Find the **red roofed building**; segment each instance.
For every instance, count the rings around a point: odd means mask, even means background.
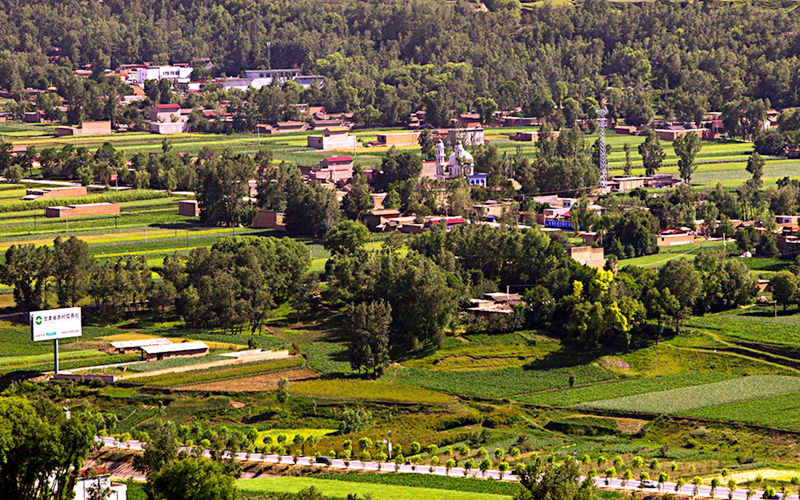
[[[334,157],[327,157],[320,161],[320,168],[310,171],[310,177],[312,180],[337,182],[351,179],[353,175],[353,158],[349,156],[338,156]]]

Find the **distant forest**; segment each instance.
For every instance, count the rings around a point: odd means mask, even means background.
[[[271,44],[272,67],[296,67],[327,78],[322,94],[302,97],[328,105],[332,111],[369,111],[391,121],[427,104],[434,123],[439,109],[472,109],[477,97],[493,98],[500,107],[523,106],[528,114],[546,116],[554,104],[586,115],[601,98],[607,98],[612,118],[623,116],[630,122],[646,122],[655,111],[689,121],[710,110],[721,110],[726,103],[763,100],[766,105],[780,108],[800,105],[800,23],[797,14],[735,2],[611,4],[601,0],[588,0],[579,5],[521,10],[517,0],[486,1],[490,12],[476,12],[475,3],[422,0],[325,1],[313,0],[118,0],[92,1],[52,0],[0,0],[0,88],[46,87],[64,77],[46,58],[57,47],[61,56],[59,66],[78,68],[91,63],[95,70],[146,61],[154,63],[184,62],[208,57],[220,72],[235,77],[245,69],[269,67],[267,43]]]

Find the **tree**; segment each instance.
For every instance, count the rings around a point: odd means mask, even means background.
[[[735,479],[730,479],[727,484],[729,492],[728,495],[729,500],[733,500],[734,492],[738,489],[738,485]]]
[[[288,230],[294,233],[312,235],[318,237],[324,236],[329,230],[335,226],[341,216],[335,191],[323,187],[320,183],[302,184],[298,191],[292,191],[288,195],[285,220]]]
[[[360,432],[369,427],[372,423],[372,413],[357,407],[355,410],[351,409],[347,409],[342,414],[338,426],[339,434],[347,434]]]
[[[489,459],[484,459],[479,463],[479,468],[483,476],[485,477],[486,473],[491,467],[492,463]]]
[[[289,385],[289,380],[283,376],[279,381],[276,390],[276,398],[285,410],[285,404],[289,398],[289,391],[288,393]]]
[[[641,156],[645,170],[647,176],[652,176],[660,169],[667,153],[664,151],[656,134],[652,129],[648,129],[645,141],[638,146],[638,151]]]
[[[674,309],[666,311],[667,315],[674,319],[676,332],[680,334],[680,322],[689,315],[701,291],[701,284],[699,276],[690,262],[683,258],[668,261],[659,271],[657,286],[662,292],[667,288],[677,301]]]
[[[626,142],[623,146],[623,150],[625,154],[625,162],[623,170],[625,176],[630,176],[632,172],[631,149],[631,144]]]
[[[694,133],[686,133],[677,137],[673,143],[673,148],[679,159],[678,164],[681,177],[685,183],[689,184],[693,173],[696,169],[695,158],[701,149],[702,145],[700,137]]]
[[[323,241],[323,245],[325,249],[330,251],[334,255],[352,255],[358,253],[363,252],[363,246],[369,237],[369,231],[363,223],[357,221],[347,220],[339,222],[325,234]]]
[[[374,178],[373,183],[377,190],[382,191],[386,190],[390,185],[396,182],[402,182],[411,179],[415,181],[419,176],[422,170],[422,161],[420,156],[410,151],[401,151],[392,146],[382,159],[379,169]]]
[[[756,190],[760,189],[763,184],[762,178],[763,174],[763,170],[765,163],[764,159],[756,151],[749,156],[746,169],[752,176],[752,182]]]
[[[539,461],[529,465],[521,473],[519,477],[522,490],[515,496],[515,500],[544,500],[548,499],[571,500],[590,500],[596,496],[596,487],[593,481],[586,480],[580,481],[580,471],[574,460],[566,460],[560,467],[550,463],[543,466]]]
[[[692,496],[697,497],[699,490],[699,485],[700,487],[703,483],[703,479],[697,476],[694,476],[691,481],[693,485],[693,492]]]
[[[418,142],[421,148],[421,156],[425,159],[429,160],[434,158],[435,154],[435,145],[433,140],[432,135],[429,129],[425,129],[420,132]]]
[[[149,476],[146,485],[148,497],[154,500],[182,500],[189,498],[196,500],[235,500],[237,496],[235,479],[230,475],[226,474],[222,463],[202,458],[187,458],[171,462]]]
[[[96,415],[80,412],[67,419],[63,410],[48,400],[42,399],[30,400],[17,396],[0,397],[0,458],[0,487],[4,497],[12,499],[61,500],[69,498],[75,483],[74,469],[78,471],[94,445],[94,437],[99,430],[100,420]]]
[[[778,271],[770,280],[770,285],[773,291],[773,299],[783,305],[783,310],[786,311],[788,304],[793,303],[796,299],[798,291],[798,277],[789,271]]]
[[[59,236],[54,241],[52,252],[52,273],[54,281],[56,294],[60,307],[72,307],[85,296],[88,290],[90,277],[95,261],[89,252],[88,243],[75,237],[64,240]]]
[[[474,102],[475,108],[480,117],[481,123],[488,125],[492,120],[495,112],[497,111],[498,107],[497,103],[492,98],[478,97]]]
[[[605,478],[605,483],[607,486],[610,484],[610,480],[614,477],[616,473],[616,469],[612,467],[605,469],[604,473],[606,480]]]
[[[5,263],[0,266],[0,283],[14,287],[13,294],[16,305],[25,310],[32,311],[41,309],[47,305],[46,295],[47,291],[47,285],[51,272],[52,252],[45,246],[37,247],[32,244],[25,245],[12,245],[5,252]]]
[[[686,482],[683,478],[679,478],[676,482],[675,487],[675,492],[676,494],[680,494],[681,490],[685,486]]]
[[[144,446],[144,451],[142,455],[135,456],[133,462],[133,468],[137,471],[146,474],[149,478],[150,475],[158,472],[168,464],[176,459],[178,455],[178,443],[175,434],[176,430],[174,424],[170,423],[166,424],[158,421],[149,435],[149,440]]]
[[[627,468],[623,473],[622,480],[622,486],[625,487],[629,481],[633,478],[633,474],[631,470],[632,469]]]
[[[390,326],[392,321],[391,306],[383,300],[379,300],[368,303],[364,303],[353,306],[348,316],[348,323],[352,329],[351,338],[348,350],[348,354],[352,368],[360,372],[363,367],[367,373],[371,370],[374,377],[380,377],[384,369],[391,361],[389,354],[389,338]]]
[[[669,481],[669,477],[667,473],[663,472],[660,472],[659,475],[658,481],[659,487],[659,492],[665,483]]]
[[[373,206],[371,195],[371,191],[367,179],[360,166],[355,166],[353,172],[353,176],[350,183],[351,191],[342,199],[342,210],[347,218],[354,220],[358,220],[370,210]]]
[[[230,151],[226,151],[221,155],[212,157],[201,162],[198,172],[198,181],[197,198],[201,213],[201,221],[214,225],[224,224],[230,227],[239,224],[249,224],[254,215],[251,202],[245,201],[250,197],[249,181],[254,171],[254,162],[248,155],[243,154],[235,155]]]
[[[449,476],[450,472],[456,465],[456,461],[453,459],[448,459],[445,463],[445,465],[446,475]]]
[[[503,475],[509,470],[510,466],[509,462],[504,461],[498,464],[499,478],[501,480],[503,479]]]
[[[715,494],[717,488],[720,484],[720,479],[716,477],[713,477],[710,482],[710,495],[712,498],[716,495]]]

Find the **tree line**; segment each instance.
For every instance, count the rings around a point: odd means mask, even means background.
[[[476,110],[486,119],[487,109],[523,107],[525,113],[570,125],[574,119],[593,118],[597,103],[607,99],[611,120],[623,118],[632,124],[645,124],[656,114],[685,121],[697,121],[709,110],[725,111],[729,121],[725,126],[736,136],[749,136],[764,108],[798,106],[797,20],[779,10],[740,4],[613,4],[599,0],[566,7],[548,6],[521,14],[518,1],[491,1],[488,12],[477,12],[466,0],[444,5],[420,0],[358,3],[305,1],[269,5],[214,2],[170,2],[118,0],[88,4],[38,0],[20,8],[5,0],[0,31],[0,86],[24,100],[24,89],[56,87],[59,99],[68,106],[67,120],[74,123],[83,117],[112,119],[115,123],[138,123],[147,117],[143,107],[173,99],[172,92],[153,83],[147,87],[148,105],[118,106],[118,97],[128,92],[121,83],[103,76],[103,70],[125,63],[165,63],[212,59],[214,75],[240,76],[245,69],[268,67],[302,68],[305,73],[322,75],[326,80],[322,88],[300,89],[293,85],[245,93],[212,91],[206,95],[186,97],[185,105],[230,101],[234,122],[217,121],[214,125],[246,130],[247,124],[297,117],[290,103],[322,104],[330,111],[356,111],[364,123],[397,123],[424,106],[429,123],[439,127],[450,122],[450,109]],[[70,70],[91,64],[91,79],[71,79]],[[198,64],[197,78],[207,78],[209,73]],[[46,55],[59,56],[57,65],[50,64]],[[51,111],[57,103],[36,103]],[[703,33],[704,37],[685,37],[682,33]]]

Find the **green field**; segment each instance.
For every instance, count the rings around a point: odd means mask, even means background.
[[[719,405],[682,412],[681,415],[725,421],[741,422],[796,431],[800,431],[800,393],[794,392],[792,393],[758,398]]]
[[[415,474],[370,474],[349,473],[345,474],[321,474],[314,477],[319,479],[388,485],[419,487],[498,495],[507,495],[512,496],[519,492],[521,487],[516,483],[483,480],[470,478]]]
[[[290,392],[301,395],[315,397],[406,403],[433,404],[449,404],[454,402],[452,397],[441,393],[412,386],[408,386],[394,383],[389,384],[378,381],[327,379],[318,379],[295,383],[291,387]]]
[[[754,376],[737,378],[719,382],[634,395],[610,399],[594,401],[576,405],[577,408],[582,408],[654,414],[674,414],[717,405],[769,396],[783,395],[800,391],[800,377],[758,375]]]
[[[701,373],[689,375],[667,376],[616,381],[557,391],[551,391],[521,396],[519,400],[524,402],[541,405],[569,406],[588,402],[635,395],[706,384],[734,378],[735,375],[723,373]]]
[[[350,494],[357,494],[363,496],[369,494],[376,500],[407,500],[413,498],[432,500],[492,500],[511,499],[509,495],[503,495],[403,486],[381,484],[377,485],[344,481],[321,479],[306,477],[278,477],[274,478],[261,478],[237,481],[240,491],[247,494],[256,494],[281,491],[295,493],[303,489],[313,486],[319,489],[324,496],[334,498],[346,498]]]
[[[523,393],[568,387],[570,373],[574,373],[579,383],[595,382],[609,379],[613,377],[611,373],[595,365],[579,365],[577,366],[540,370],[515,367],[501,370],[454,372],[439,371],[435,372],[411,368],[402,369],[398,371],[396,382],[424,387],[449,393],[482,398],[501,398]]]

